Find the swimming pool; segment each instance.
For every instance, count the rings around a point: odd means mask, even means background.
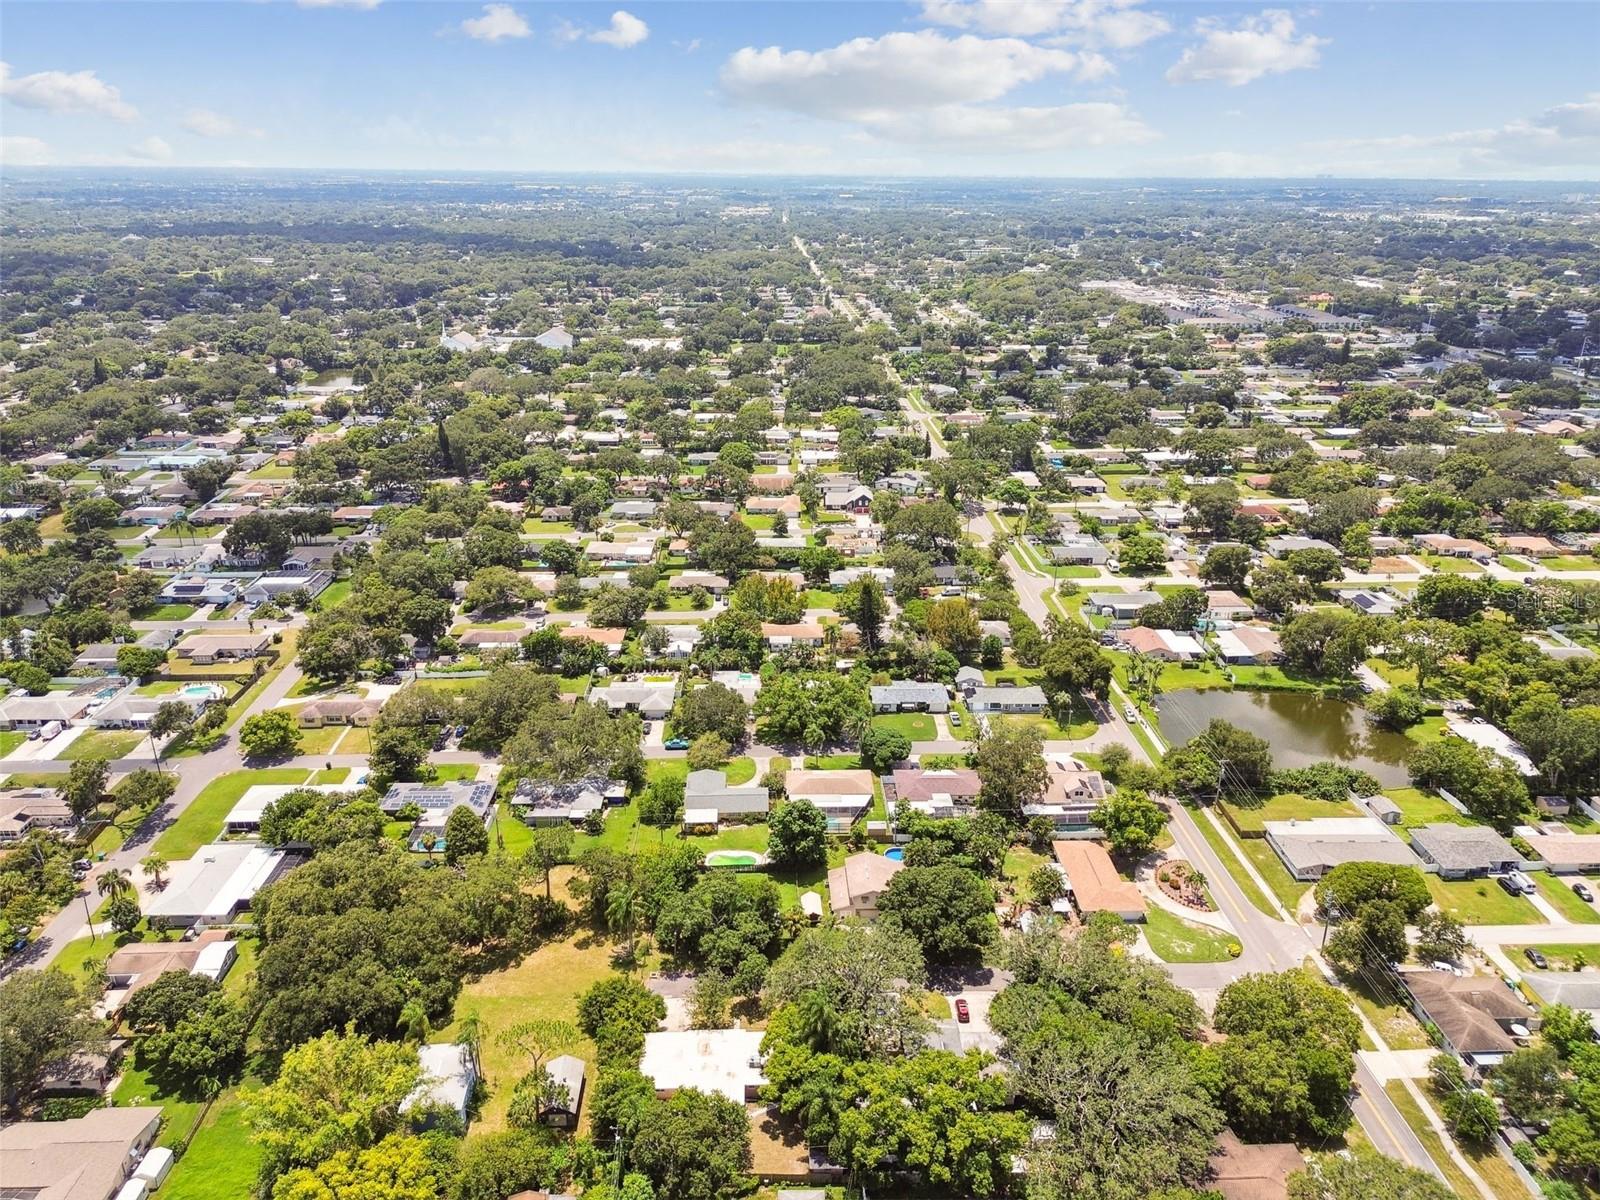
[[[705,867],[752,867],[762,865],[763,856],[753,851],[725,849],[711,851],[705,856],[704,863]]]
[[[884,850],[884,856],[894,861],[903,861],[904,857],[904,850],[900,847],[892,847]]]
[[[181,687],[178,694],[186,698],[208,700],[221,698],[223,692],[221,688],[214,684],[200,683],[191,683]]]

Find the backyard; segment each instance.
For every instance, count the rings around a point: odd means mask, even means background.
[[[201,847],[220,837],[226,816],[250,786],[258,784],[293,784],[310,782],[313,773],[299,768],[268,768],[239,771],[224,775],[208,784],[178,818],[159,835],[151,851],[170,860],[188,859]]]

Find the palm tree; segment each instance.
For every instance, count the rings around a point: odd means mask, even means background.
[[[114,868],[101,874],[97,881],[97,890],[99,895],[115,898],[131,893],[134,889],[129,873],[124,869]]]
[[[484,1026],[480,1015],[476,1009],[467,1011],[458,1024],[456,1039],[457,1044],[466,1049],[470,1057],[475,1073],[481,1076],[479,1065],[479,1051],[483,1040]]]
[[[632,958],[633,946],[633,929],[636,912],[636,893],[632,884],[615,887],[607,896],[606,917],[608,927],[614,932],[623,931],[627,934],[626,952],[628,957]]]
[[[424,850],[427,855],[430,865],[433,861],[433,856],[439,839],[435,833],[429,832],[423,835],[421,839],[421,843]]]
[[[419,998],[413,996],[402,1008],[399,1018],[399,1023],[404,1041],[419,1045],[427,1040],[430,1029],[426,1008]]]
[[[177,735],[190,726],[194,720],[194,711],[181,701],[166,701],[159,705],[148,726],[148,735],[157,771],[161,772],[161,751],[157,739]]]
[[[152,880],[154,886],[159,890],[165,887],[165,874],[169,867],[168,861],[159,855],[153,854],[142,859],[140,865],[144,874]]]
[[[831,1053],[835,1047],[839,1031],[837,1012],[828,998],[819,990],[813,989],[803,994],[798,1004],[798,1021],[797,1032],[801,1040],[820,1053]]]
[[[186,513],[171,521],[167,528],[171,532],[177,535],[181,547],[184,543],[185,536],[194,537],[196,533],[196,528]]]

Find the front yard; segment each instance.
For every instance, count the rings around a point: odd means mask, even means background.
[[[934,740],[937,736],[937,728],[933,717],[927,713],[913,712],[880,714],[873,717],[872,723],[874,727],[892,730],[901,733],[913,742]]]
[[[1232,948],[1238,945],[1237,939],[1228,934],[1178,917],[1160,906],[1150,905],[1143,932],[1150,947],[1163,961],[1173,963],[1212,963],[1228,961],[1233,957]]]
[[[1485,879],[1444,881],[1433,875],[1426,875],[1426,880],[1430,893],[1440,910],[1468,925],[1539,924],[1544,920],[1538,911],[1524,896],[1507,894],[1495,881]]]

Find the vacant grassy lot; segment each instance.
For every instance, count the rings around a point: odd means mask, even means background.
[[[208,784],[175,822],[161,833],[151,851],[170,860],[189,859],[199,848],[220,837],[226,816],[250,786],[258,784],[296,784],[310,781],[311,773],[300,768],[269,768],[234,772],[220,777]]]
[[[1353,817],[1361,815],[1352,803],[1346,800],[1330,802],[1292,793],[1276,795],[1257,808],[1242,807],[1231,803],[1224,805],[1240,830],[1263,831],[1267,822],[1321,818]]]
[[[1487,879],[1446,881],[1429,874],[1425,880],[1438,908],[1468,925],[1499,924],[1540,924],[1543,919],[1536,908],[1523,896],[1507,894],[1497,883]]]
[[[1507,945],[1503,947],[1506,956],[1521,967],[1532,969],[1523,952],[1531,946],[1538,949],[1549,959],[1552,970],[1574,970],[1600,962],[1600,944],[1551,943],[1531,941],[1525,944]],[[1535,934],[1530,929],[1530,938]]]
[[[206,1115],[183,1157],[179,1160],[162,1189],[163,1200],[235,1200],[250,1194],[260,1165],[261,1153],[250,1139],[250,1132],[244,1120],[244,1099],[257,1084],[248,1082],[222,1094]]]
[[[145,739],[145,734],[135,731],[97,731],[79,736],[56,756],[59,761],[74,761],[91,758],[119,759],[133,752]]]
[[[892,730],[901,733],[913,742],[934,740],[937,736],[937,728],[933,717],[927,713],[913,712],[882,714],[873,717],[872,723],[874,727]]]
[[[1162,908],[1153,905],[1148,909],[1144,934],[1151,948],[1163,961],[1177,963],[1210,963],[1227,961],[1233,957],[1229,949],[1238,943],[1231,935],[1182,919]]]
[[[1471,824],[1470,820],[1459,813],[1440,797],[1413,787],[1386,789],[1383,794],[1396,803],[1402,810],[1401,827],[1407,829],[1430,824]]]

